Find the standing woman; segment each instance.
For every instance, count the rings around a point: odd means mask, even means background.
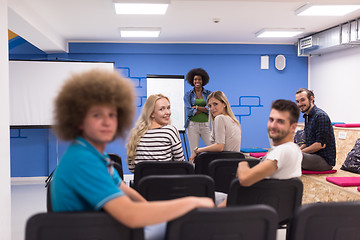
[[[189,143],[191,151],[198,146],[200,136],[204,142],[207,146],[211,144],[210,139],[211,134],[208,114],[208,110],[206,106],[206,101],[211,91],[205,89],[204,87],[209,81],[209,75],[204,69],[200,68],[196,68],[189,71],[186,77],[186,81],[192,86],[195,87],[189,91],[185,94],[184,98],[186,117],[185,127],[187,130],[187,136]]]
[[[241,139],[241,128],[240,124],[234,115],[227,99],[224,93],[220,91],[215,91],[210,94],[207,100],[207,105],[211,114],[210,113],[210,117],[212,124],[211,141],[211,145],[201,148],[195,148],[193,153],[190,158],[190,161],[193,162],[197,154],[201,152],[210,152],[233,151],[240,151]]]
[[[185,161],[182,148],[181,140],[177,128],[170,124],[170,115],[171,117],[170,103],[169,99],[165,96],[161,94],[158,94],[149,96],[143,107],[142,112],[135,126],[131,131],[129,137],[127,153],[127,159],[129,170],[133,172],[137,163],[150,160],[155,161]]]

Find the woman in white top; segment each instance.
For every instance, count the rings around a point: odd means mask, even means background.
[[[195,147],[189,161],[193,162],[197,154],[201,152],[210,152],[233,151],[240,151],[241,139],[241,128],[240,124],[234,115],[232,111],[229,103],[224,93],[220,91],[215,91],[208,96],[207,103],[210,113],[210,118],[212,127],[211,140],[211,145],[201,148]]]
[[[131,131],[129,137],[127,153],[127,159],[129,170],[133,172],[137,163],[144,161],[185,161],[183,153],[181,140],[178,131],[175,126],[170,125],[170,120],[171,112],[169,99],[165,96],[161,94],[157,94],[149,96],[142,110],[142,112],[135,126]]]

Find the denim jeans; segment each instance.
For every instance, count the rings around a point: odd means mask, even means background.
[[[163,223],[147,226],[144,229],[144,236],[145,240],[164,240],[165,238],[167,223],[168,222],[163,222]]]

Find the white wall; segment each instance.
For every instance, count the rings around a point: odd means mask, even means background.
[[[10,151],[9,128],[9,85],[8,62],[8,33],[7,4],[7,0],[0,0],[0,107],[1,111],[0,124],[0,240],[7,240],[11,239],[11,229],[10,225],[11,221],[10,188]]]
[[[360,95],[360,46],[348,49],[322,55],[323,56],[312,56],[310,59],[310,74],[309,89],[314,90],[315,96],[315,104],[329,114],[332,122],[360,123],[360,113],[359,109]]]

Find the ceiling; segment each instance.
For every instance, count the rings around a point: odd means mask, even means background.
[[[67,42],[116,42],[179,43],[261,43],[292,44],[297,42],[297,38],[317,32],[360,17],[360,10],[343,17],[300,17],[295,15],[294,11],[307,3],[306,1],[276,0],[251,1],[235,0],[172,0],[165,15],[116,15],[111,0],[8,0],[8,28],[42,50],[48,53],[55,52],[67,52]],[[255,33],[264,28],[305,28],[305,34],[292,38],[283,39],[279,38],[269,39],[260,39],[255,37]],[[132,38],[120,38],[119,27],[162,27],[160,37],[155,39],[149,38],[136,39]],[[336,3],[359,4],[360,0],[310,0],[311,3]],[[217,23],[213,22],[215,17],[221,20]]]

